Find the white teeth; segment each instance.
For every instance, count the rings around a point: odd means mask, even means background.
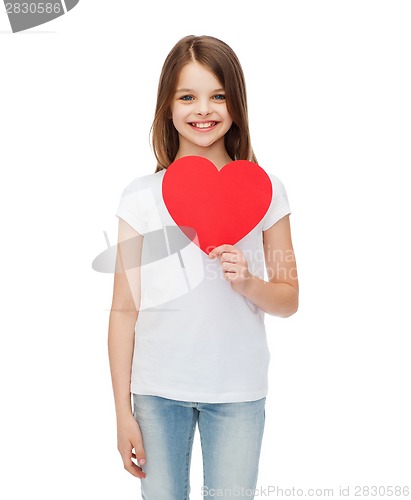
[[[215,122],[206,122],[204,123],[191,123],[191,125],[196,127],[199,128],[208,128],[213,126],[217,123]]]

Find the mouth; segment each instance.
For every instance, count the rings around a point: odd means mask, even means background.
[[[204,131],[213,129],[219,122],[215,121],[210,121],[204,122],[188,122],[188,125],[197,130]]]

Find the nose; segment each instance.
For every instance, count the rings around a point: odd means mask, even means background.
[[[210,103],[208,99],[202,99],[197,101],[197,103],[196,114],[200,116],[206,116],[210,114],[211,110]]]

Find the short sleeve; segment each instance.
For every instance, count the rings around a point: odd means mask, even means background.
[[[136,179],[128,185],[123,191],[120,200],[119,205],[115,214],[117,217],[121,218],[141,234],[147,233],[147,230],[145,216],[146,207],[144,205],[144,191],[140,190],[138,184],[138,179]]]
[[[272,198],[271,203],[266,214],[263,219],[262,228],[263,232],[267,230],[279,220],[291,212],[287,194],[284,185],[280,179],[272,174],[268,174],[270,178],[272,185]]]

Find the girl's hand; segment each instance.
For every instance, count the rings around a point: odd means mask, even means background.
[[[132,413],[130,414],[117,420],[117,432],[118,450],[121,454],[125,469],[131,474],[139,478],[145,478],[146,474],[141,467],[135,464],[132,460],[132,458],[137,459],[142,466],[145,461],[145,455],[140,428]],[[134,448],[135,453],[131,452]]]
[[[243,293],[253,276],[248,269],[248,263],[243,254],[243,252],[234,246],[229,244],[224,244],[215,248],[209,253],[209,257],[212,258],[218,257],[220,260],[224,274],[225,279],[229,281],[232,287],[236,292]]]

